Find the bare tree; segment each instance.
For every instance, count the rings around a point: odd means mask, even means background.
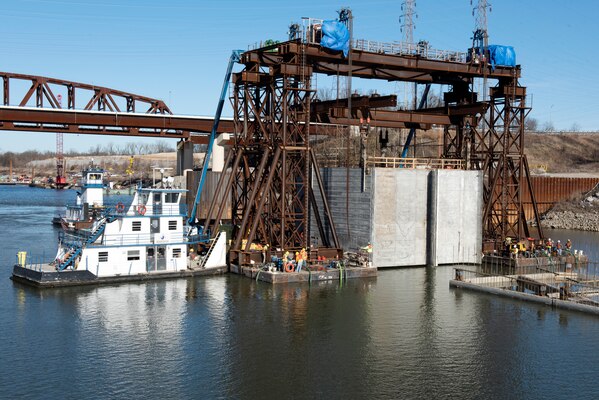
[[[534,132],[535,132],[538,130],[539,126],[538,120],[534,118],[526,118],[525,121],[525,131]]]
[[[554,128],[553,122],[549,121],[548,121],[544,123],[542,129],[545,132],[554,132],[555,130],[555,126]]]

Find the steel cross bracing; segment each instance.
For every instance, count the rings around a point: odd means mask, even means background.
[[[277,125],[271,115],[279,115],[287,102],[264,102],[261,91],[273,76],[285,76],[299,73],[298,65],[286,61],[301,55],[305,60],[305,71],[333,75],[351,75],[363,78],[450,85],[451,90],[445,94],[443,107],[413,111],[395,111],[367,109],[368,117],[377,120],[378,126],[428,128],[432,124],[442,125],[446,128],[443,136],[444,158],[466,159],[468,167],[484,171],[484,238],[499,243],[507,236],[521,238],[529,235],[522,208],[522,184],[530,185],[527,162],[523,149],[524,120],[529,109],[525,105],[525,88],[519,86],[520,67],[489,66],[456,60],[430,59],[422,56],[352,49],[351,67],[339,52],[327,50],[314,43],[304,43],[296,39],[263,49],[250,50],[242,55],[241,60],[246,68],[239,76],[241,80],[251,81],[261,88],[243,96],[244,89],[239,85],[234,101],[239,121],[261,115],[259,124],[236,124],[236,132],[252,133],[254,140],[273,143],[272,136],[266,133]],[[240,214],[233,217],[240,222],[244,212],[257,204],[250,188],[255,178],[263,179],[260,165],[256,163],[252,168],[238,171],[234,210]],[[357,124],[354,112],[333,107],[326,116],[326,106],[318,106],[317,114],[312,116],[312,121],[323,121],[339,124]],[[489,102],[478,102],[473,80],[485,78],[498,80]],[[247,235],[242,232],[246,229],[250,239],[256,239],[242,223],[244,228],[238,237],[238,247]],[[267,234],[260,238],[283,247],[287,243],[278,239],[272,242]],[[282,186],[292,177],[286,175],[288,180],[280,180],[280,170],[272,178]],[[271,147],[269,157],[274,157],[277,148]],[[276,163],[266,162],[266,166],[272,169]],[[256,157],[265,151],[255,148]],[[262,193],[257,184],[254,193]]]
[[[312,181],[312,171],[317,179],[316,187],[323,191],[316,160],[310,148],[310,124],[311,82],[312,70],[306,65],[304,54],[295,54],[284,59],[271,69],[265,70],[259,63],[245,62],[243,71],[234,75],[233,103],[235,130],[235,139],[231,156],[227,161],[232,164],[232,179],[220,182],[213,203],[218,201],[220,189],[224,184],[229,188],[232,198],[232,211],[233,239],[231,249],[234,261],[242,265],[250,262],[250,243],[268,244],[272,248],[290,250],[309,249],[310,230],[309,216],[312,212],[319,224],[322,243],[327,247],[340,248],[334,228],[330,239],[324,232],[320,210],[315,205]],[[218,205],[212,203],[206,222],[218,221],[221,211]],[[323,216],[333,225],[330,213],[325,212]],[[325,210],[329,210],[324,196]]]

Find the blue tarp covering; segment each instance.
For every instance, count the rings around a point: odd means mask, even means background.
[[[492,68],[494,69],[496,65],[503,66],[516,67],[516,56],[514,48],[512,46],[490,45],[489,44],[488,48],[490,56],[490,63]]]
[[[320,45],[333,50],[342,50],[345,57],[347,57],[349,50],[349,40],[350,36],[347,27],[342,23],[337,20],[325,20],[322,25],[322,34],[323,34]]]

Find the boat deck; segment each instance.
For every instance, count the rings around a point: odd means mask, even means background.
[[[14,281],[37,287],[56,287],[105,284],[144,281],[163,279],[170,279],[185,278],[197,276],[214,275],[222,274],[228,271],[226,266],[204,269],[189,269],[181,271],[159,271],[141,274],[129,275],[118,275],[107,277],[98,277],[87,270],[74,270],[56,271],[54,265],[46,264],[39,264],[37,269],[28,268],[17,265],[13,266],[13,271],[11,279]]]

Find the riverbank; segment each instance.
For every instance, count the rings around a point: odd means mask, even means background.
[[[594,192],[588,194],[582,199],[559,203],[557,204],[541,218],[541,224],[543,228],[559,229],[578,230],[595,232],[599,232],[599,189],[596,188]]]
[[[541,224],[543,228],[558,229],[578,230],[594,232],[599,232],[599,210],[593,209],[585,209],[581,208],[578,210],[552,210],[545,214],[541,219]]]

